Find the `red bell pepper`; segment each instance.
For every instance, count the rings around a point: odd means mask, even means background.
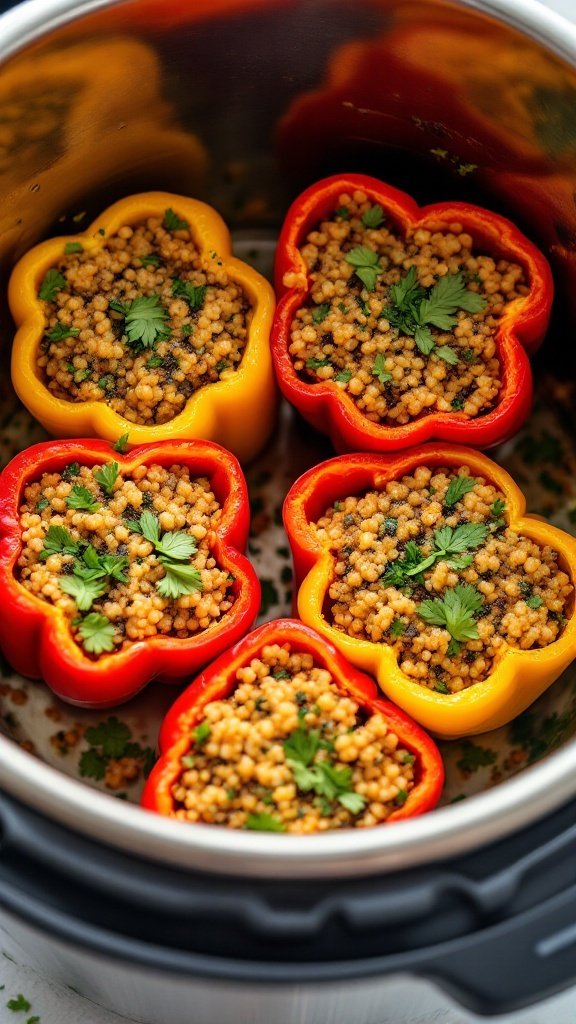
[[[257,616],[261,591],[256,573],[242,552],[246,544],[249,524],[249,507],[246,483],[236,457],[214,443],[199,441],[168,441],[134,447],[128,454],[117,454],[107,443],[94,439],[56,441],[37,444],[13,458],[0,477],[0,648],[17,672],[30,677],[41,677],[58,696],[73,704],[95,707],[113,706],[129,699],[154,678],[175,683],[206,664],[249,629]],[[168,466],[178,464],[188,467],[192,476],[206,475],[223,512],[209,543],[217,562],[235,577],[231,590],[234,600],[232,608],[211,626],[187,638],[156,636],[132,643],[126,648],[91,659],[74,639],[64,611],[30,592],[17,579],[15,569],[22,547],[19,511],[25,487],[46,472],[60,472],[73,461],[88,467],[115,460],[124,472],[152,463]]]
[[[229,697],[239,684],[236,675],[237,671],[260,655],[265,645],[290,643],[292,649],[312,654],[315,665],[327,669],[340,692],[351,697],[365,712],[382,715],[402,746],[415,756],[416,782],[404,804],[387,817],[386,824],[422,814],[437,806],[445,779],[441,756],[433,740],[407,715],[393,704],[381,698],[373,679],[353,667],[331,644],[309,627],[296,620],[280,619],[265,624],[234,645],[210,666],[181,694],[164,719],[159,736],[160,757],[149,777],[141,799],[142,807],[166,816],[172,816],[175,809],[172,788],[182,772],[181,760],[189,751],[194,742],[193,729],[203,717],[206,704]]]
[[[548,324],[553,294],[553,284],[550,269],[545,258],[511,222],[500,216],[467,203],[441,203],[419,208],[410,196],[373,178],[357,174],[331,176],[311,186],[294,201],[286,217],[278,244],[275,271],[276,289],[279,300],[272,332],[272,351],[278,381],[285,396],[312,425],[329,436],[338,451],[395,451],[432,439],[464,443],[483,448],[498,444],[515,433],[529,414],[532,400],[532,376],[528,356],[535,352],[542,340]],[[515,261],[523,267],[530,286],[529,295],[511,303],[501,319],[496,338],[503,384],[495,408],[473,419],[460,412],[430,413],[401,426],[392,427],[370,421],[358,408],[350,397],[331,381],[309,382],[301,378],[295,370],[289,348],[290,330],[296,311],[305,304],[312,288],[309,277],[305,287],[285,287],[284,275],[292,271],[302,280],[306,275],[306,267],[299,251],[310,231],[337,208],[339,195],[361,189],[372,202],[381,206],[384,212],[402,232],[417,226],[432,230],[446,230],[455,220],[471,234],[476,248],[494,256]]]

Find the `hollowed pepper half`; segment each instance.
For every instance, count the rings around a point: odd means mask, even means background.
[[[0,647],[16,671],[27,677],[41,677],[59,697],[74,704],[95,707],[113,706],[129,699],[154,678],[176,683],[208,662],[251,628],[259,609],[260,591],[257,575],[242,552],[248,539],[249,511],[246,483],[236,458],[216,444],[197,441],[177,441],[137,446],[127,454],[120,454],[103,441],[89,439],[39,443],[12,459],[0,477],[0,592],[3,611],[0,624]],[[226,612],[202,628],[183,636],[158,632],[114,648],[111,641],[89,651],[72,628],[83,622],[104,628],[104,637],[112,630],[100,614],[91,619],[94,610],[79,584],[95,587],[94,600],[107,600],[107,591],[132,579],[131,568],[140,577],[149,573],[143,557],[125,558],[129,534],[157,541],[158,563],[171,568],[177,593],[163,595],[173,599],[181,593],[192,593],[193,588],[178,587],[178,580],[196,577],[189,567],[195,544],[188,533],[164,529],[162,514],[155,514],[153,503],[143,501],[138,509],[123,508],[124,545],[108,544],[106,532],[119,536],[110,524],[76,542],[69,530],[61,532],[65,507],[78,509],[73,520],[80,531],[94,525],[93,514],[108,514],[108,496],[114,497],[116,482],[129,481],[134,496],[134,480],[145,478],[151,466],[162,467],[174,474],[173,466],[185,468],[190,479],[205,478],[221,510],[212,528],[201,531],[210,556],[225,574],[232,603]],[[19,578],[19,559],[26,543],[20,515],[26,487],[39,481],[45,473],[73,482],[67,501],[41,498],[27,521],[41,543],[35,542],[35,554],[46,561],[49,553],[68,553],[58,584],[77,601],[78,615],[72,622],[63,607],[50,602],[55,577],[48,579],[47,599],[25,587]],[[102,482],[95,502],[80,473],[83,467],[98,467],[93,478]],[[140,615],[154,607],[154,595],[162,591],[148,586],[142,597]],[[179,550],[169,545],[185,543]],[[177,493],[178,479],[172,483]]]
[[[210,666],[181,694],[164,719],[159,736],[160,757],[148,779],[142,798],[142,807],[167,816],[174,816],[176,808],[173,788],[181,776],[187,761],[193,760],[194,753],[200,751],[207,737],[197,730],[204,718],[206,706],[215,701],[224,701],[233,695],[240,683],[237,672],[246,669],[272,645],[288,645],[291,650],[311,655],[315,668],[326,669],[340,694],[351,698],[365,717],[381,714],[388,728],[398,738],[398,746],[408,751],[406,758],[414,767],[414,786],[397,801],[397,806],[385,820],[389,823],[417,816],[434,808],[440,799],[444,778],[443,764],[437,747],[427,734],[402,711],[380,696],[372,679],[351,666],[332,644],[308,626],[296,620],[280,619],[265,624],[234,645]],[[306,736],[305,720],[302,715],[299,730]],[[269,809],[273,814],[276,809],[271,803]],[[238,767],[232,758],[231,768]]]
[[[504,725],[527,708],[568,666],[576,654],[576,619],[573,590],[565,608],[562,627],[552,643],[527,649],[501,643],[488,674],[455,693],[445,686],[430,688],[402,671],[391,640],[373,640],[355,636],[335,626],[331,617],[329,591],[333,582],[338,555],[326,539],[320,539],[315,523],[332,507],[340,507],[347,497],[385,491],[387,485],[413,473],[418,467],[445,468],[457,477],[461,467],[468,467],[472,477],[480,477],[504,496],[493,509],[499,520],[497,525],[556,553],[560,570],[567,574],[572,588],[576,582],[576,539],[536,517],[525,514],[526,499],[508,473],[485,456],[470,449],[432,443],[389,458],[371,454],[351,454],[333,458],[305,473],[290,489],[284,504],[284,520],[293,555],[297,590],[297,609],[301,619],[332,642],[353,664],[374,676],[386,695],[432,733],[447,738],[472,735]],[[428,622],[440,626],[449,622],[434,617],[439,605],[428,599],[452,593],[449,600],[472,599],[463,620],[473,631],[462,634],[451,632],[462,640],[479,636],[474,624],[474,611],[481,611],[484,599],[476,588],[483,578],[479,566],[476,586],[458,590],[446,575],[437,589],[423,590],[426,579],[415,565],[426,557],[417,550],[400,545],[397,560],[387,564],[407,569],[407,575],[389,585],[386,577],[378,586],[394,586],[399,597],[413,594],[412,584],[418,580],[422,586],[420,601],[427,599]],[[471,532],[464,544],[455,543],[451,555],[449,549],[456,536],[456,529],[437,533],[436,551],[424,566],[432,574],[435,562],[462,571],[472,565],[481,540]],[[528,597],[530,609],[542,607],[542,597]],[[407,621],[398,613],[399,631]],[[494,573],[486,573],[485,579],[494,579]],[[410,569],[409,556],[415,556]]]
[[[81,234],[50,239],[33,248],[16,264],[9,285],[9,302],[17,327],[12,356],[12,380],[20,399],[48,432],[57,437],[97,436],[112,442],[127,432],[133,445],[179,437],[212,440],[230,449],[243,461],[252,458],[266,442],[272,428],[277,401],[269,348],[269,336],[274,306],[272,288],[256,271],[231,255],[229,232],[217,211],[199,201],[167,193],[153,192],[127,197],[107,209]],[[65,269],[67,258],[79,252],[97,255],[122,228],[139,226],[151,218],[165,218],[171,216],[171,228],[176,234],[181,227],[188,229],[206,267],[224,265],[229,281],[239,286],[248,303],[247,335],[240,362],[223,377],[190,391],[182,409],[164,422],[152,424],[134,422],[112,409],[107,374],[98,386],[103,389],[100,400],[74,401],[60,397],[47,387],[44,372],[37,363],[48,328],[45,300],[41,297],[50,273],[56,283],[50,294],[66,291],[75,294],[58,269]],[[159,296],[148,290],[143,299],[148,302],[141,325],[143,333],[148,325],[152,332],[141,344],[147,345],[156,330],[157,338],[166,339],[170,330],[166,309],[159,304]],[[206,289],[190,289],[175,276],[172,295],[189,303],[194,320]],[[195,326],[187,323],[188,335],[181,340],[192,351]],[[109,317],[121,304],[115,303],[100,312]],[[178,361],[174,359],[167,378],[178,372]],[[161,365],[151,346],[148,351],[156,367]],[[130,330],[120,341],[130,348]],[[124,307],[135,317],[135,302]],[[75,382],[82,377],[82,368],[74,375]],[[153,387],[145,389],[153,401]],[[62,329],[61,322],[50,332]],[[132,278],[138,284],[138,271]]]
[[[420,208],[409,195],[377,180],[357,173],[326,178],[304,191],[290,207],[281,232],[276,257],[275,276],[278,301],[272,335],[272,351],[277,378],[284,395],[315,428],[329,435],[337,451],[395,451],[433,439],[472,444],[481,448],[491,447],[514,434],[528,415],[532,399],[532,379],[529,357],[542,341],[549,318],[553,292],[552,278],[546,259],[510,221],[484,209],[462,202],[434,204]],[[448,232],[455,222],[472,237],[475,248],[497,259],[504,258],[521,265],[530,291],[506,304],[495,333],[495,346],[500,365],[501,386],[493,408],[472,418],[459,410],[423,412],[405,424],[392,426],[369,419],[348,394],[332,379],[309,381],[296,371],[290,349],[291,326],[297,311],[308,302],[314,284],[300,250],[312,230],[319,228],[323,220],[339,214],[339,196],[352,195],[359,189],[401,235],[417,229]],[[375,364],[374,375],[384,369]],[[322,306],[313,309],[322,317]],[[386,317],[386,305],[380,316]]]

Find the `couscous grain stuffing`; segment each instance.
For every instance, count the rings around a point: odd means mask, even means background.
[[[39,298],[46,302],[47,325],[37,358],[37,367],[49,391],[57,398],[74,402],[104,402],[113,410],[135,424],[150,425],[167,423],[182,411],[188,399],[203,386],[226,379],[240,364],[246,344],[251,313],[247,298],[238,284],[231,280],[224,264],[216,252],[203,253],[195,246],[188,223],[168,209],[162,219],[154,217],[135,227],[124,226],[95,252],[86,252],[80,242],[69,243],[58,266],[48,271],[39,289]]]
[[[211,551],[211,537],[222,512],[206,478],[193,478],[185,466],[142,465],[129,473],[122,472],[115,461],[93,467],[72,463],[60,472],[46,473],[26,487],[19,512],[23,547],[16,566],[17,579],[31,593],[62,610],[78,643],[91,656],[128,647],[133,642],[161,636],[187,638],[205,629],[224,616],[233,606],[232,579],[217,563]]]
[[[313,655],[291,649],[290,645],[271,644],[236,673],[238,684],[232,696],[205,704],[203,718],[193,731],[189,753],[182,757],[180,776],[171,789],[175,804],[174,817],[183,820],[228,826],[232,828],[305,834],[355,826],[368,827],[380,824],[409,798],[418,769],[417,756],[404,748],[379,713],[365,717],[353,699],[338,692],[329,671],[314,664]]]
[[[335,554],[335,573],[328,593],[333,626],[353,637],[392,646],[402,671],[415,681],[441,694],[456,693],[488,677],[499,655],[508,647],[528,650],[547,646],[561,635],[575,592],[568,576],[558,565],[558,552],[515,532],[508,525],[504,496],[496,487],[464,466],[458,471],[421,465],[411,474],[386,484],[385,489],[347,497],[328,509],[315,526],[318,539]]]
[[[331,382],[348,395],[369,421],[393,427],[404,425],[426,414],[458,412],[471,419],[480,416],[495,407],[502,384],[500,363],[495,339],[501,317],[510,303],[527,295],[529,290],[522,266],[478,252],[473,237],[456,221],[443,231],[433,231],[418,227],[401,236],[377,205],[372,205],[360,189],[351,194],[341,194],[336,211],[309,234],[300,251],[312,284],[309,304],[298,308],[291,326],[289,350],[296,371],[309,381]],[[293,270],[286,273],[283,284],[289,288],[301,283]]]

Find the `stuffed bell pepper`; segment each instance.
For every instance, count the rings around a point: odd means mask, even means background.
[[[60,698],[82,706],[112,706],[130,698],[154,677],[177,682],[212,659],[251,628],[259,607],[259,584],[253,568],[241,552],[246,544],[249,516],[246,485],[236,458],[212,443],[178,441],[139,446],[126,455],[103,442],[86,440],[41,443],[15,457],[0,477],[0,646],[15,670],[26,676],[42,677]]]
[[[373,681],[350,666],[330,643],[301,622],[278,619],[259,628],[225,653],[180,696],[162,724],[160,739],[161,756],[149,778],[141,801],[145,808],[184,821],[260,831],[307,834],[352,827],[369,827],[416,816],[435,807],[441,794],[444,775],[441,757],[433,741],[404,713],[380,697]]]
[[[45,428],[56,437],[98,436],[112,442],[127,431],[133,444],[176,438],[203,438],[223,444],[245,461],[253,457],[267,440],[273,424],[277,399],[268,344],[274,305],[271,287],[257,272],[231,255],[229,233],[219,214],[202,202],[166,193],[147,193],[126,198],[106,210],[83,234],[47,240],[30,251],[16,265],[9,284],[10,307],[18,328],[12,354],[12,381],[21,400]]]
[[[409,196],[373,178],[353,174],[324,179],[305,191],[290,207],[280,236],[275,269],[278,301],[271,344],[278,381],[285,396],[314,427],[328,434],[338,450],[395,451],[433,438],[488,447],[512,435],[527,417],[532,401],[532,379],[529,358],[544,337],[552,304],[552,279],[546,259],[507,219],[466,203],[445,203],[419,208]]]
[[[560,674],[576,656],[576,618],[574,608],[576,569],[576,539],[525,512],[525,498],[509,475],[487,457],[468,449],[430,444],[394,457],[348,455],[332,459],[307,472],[294,484],[285,501],[284,516],[299,586],[297,601],[299,616],[338,647],[352,663],[375,676],[386,695],[433,733],[449,738],[470,735],[502,726],[528,707]]]

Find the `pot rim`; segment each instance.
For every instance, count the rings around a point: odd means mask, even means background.
[[[213,873],[275,878],[312,878],[343,877],[404,869],[462,854],[498,840],[547,815],[576,796],[576,774],[574,770],[574,741],[496,788],[453,806],[444,807],[420,818],[397,822],[393,826],[298,837],[236,831],[206,825],[182,824],[128,805],[100,792],[90,788],[44,763],[39,773],[37,759],[0,734],[0,776],[5,792],[50,818],[97,841],[157,861]],[[120,5],[124,0],[43,0],[28,0],[0,17],[0,63],[55,28],[105,7]],[[454,0],[458,5],[490,15],[538,42],[576,67],[576,26],[535,0]]]

